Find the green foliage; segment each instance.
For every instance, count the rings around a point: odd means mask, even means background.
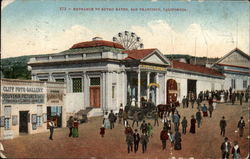
[[[31,56],[21,56],[19,57],[7,58],[1,59],[1,78],[5,78],[20,79],[31,79],[31,73],[32,72],[28,71],[27,62],[28,62],[30,57],[33,57]]]

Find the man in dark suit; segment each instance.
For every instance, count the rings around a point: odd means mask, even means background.
[[[50,135],[49,139],[52,140],[53,140],[53,134],[55,125],[52,119],[52,117],[49,122]]]
[[[225,159],[229,159],[229,156],[231,147],[230,142],[229,142],[227,137],[225,137],[224,141],[221,146],[222,158]]]
[[[135,129],[135,133],[133,134],[134,138],[134,152],[136,153],[138,150],[140,140],[140,136],[137,130],[138,129]]]
[[[226,120],[225,122],[225,118],[224,115],[220,121],[220,125],[221,133],[220,133],[224,138],[225,134],[225,129],[227,125]]]

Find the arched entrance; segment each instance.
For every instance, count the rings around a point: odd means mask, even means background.
[[[168,105],[170,102],[170,101],[175,102],[177,101],[177,83],[174,79],[171,79],[167,80],[167,97],[166,97],[167,99],[166,100]]]

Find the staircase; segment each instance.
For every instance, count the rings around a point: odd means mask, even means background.
[[[79,118],[81,123],[86,122],[87,122],[88,118],[87,120],[88,114],[93,108],[92,107],[88,107],[84,110],[82,109],[77,112],[76,115],[78,118],[78,120]]]
[[[89,117],[102,116],[103,114],[103,110],[100,108],[96,108],[92,109],[92,110],[88,112],[87,117]]]

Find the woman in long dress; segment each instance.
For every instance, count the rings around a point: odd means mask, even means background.
[[[76,118],[74,118],[72,132],[72,136],[75,138],[79,136],[78,132],[78,128],[79,124]]]
[[[196,118],[195,120],[194,115],[192,115],[191,120],[190,124],[191,122],[190,133],[194,133],[193,134],[195,133],[196,123]]]
[[[108,116],[108,112],[105,112],[103,124],[104,124],[104,128],[107,129],[111,128],[110,127],[110,122]]]

